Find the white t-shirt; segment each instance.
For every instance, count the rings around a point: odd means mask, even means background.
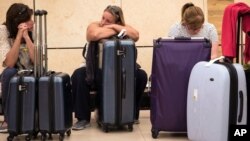
[[[187,31],[186,27],[180,23],[176,23],[172,25],[169,31],[168,36],[171,37],[181,37],[179,36],[188,37],[204,37],[208,39],[213,43],[216,42],[218,43],[218,36],[217,31],[214,25],[206,22],[207,23],[204,23],[202,27],[198,33],[194,35],[189,34]]]
[[[0,73],[2,72],[4,68],[3,65],[3,61],[5,60],[6,56],[6,55],[10,49],[11,47],[10,40],[9,37],[8,39],[9,33],[5,25],[0,25]]]

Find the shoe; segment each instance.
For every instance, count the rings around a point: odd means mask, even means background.
[[[85,128],[90,126],[90,125],[89,121],[83,120],[79,121],[78,121],[73,125],[72,130],[81,130],[85,129]]]
[[[137,119],[135,119],[134,122],[134,124],[140,124],[139,120]]]
[[[2,122],[0,126],[0,133],[7,133],[8,131],[8,127],[6,122]]]

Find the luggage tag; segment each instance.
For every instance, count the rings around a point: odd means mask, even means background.
[[[117,36],[117,37],[121,39],[125,36],[126,36],[126,29],[122,29]]]

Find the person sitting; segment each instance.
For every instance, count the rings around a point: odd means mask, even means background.
[[[196,6],[192,3],[187,3],[183,5],[181,12],[181,22],[176,23],[172,25],[168,33],[168,36],[173,37],[182,37],[180,36],[187,37],[204,37],[208,39],[212,42],[211,59],[217,58],[218,56],[218,36],[217,31],[214,25],[210,23],[206,22],[203,21],[205,21],[204,16],[204,14],[201,8],[197,6]]]
[[[87,28],[87,41],[91,43],[102,39],[106,39],[118,34],[121,30],[125,29],[126,33],[126,36],[136,42],[139,38],[139,32],[131,26],[125,23],[122,10],[119,6],[113,6],[109,5],[111,6],[107,6],[103,12],[101,20],[91,23]],[[86,67],[77,68],[73,73],[71,77],[72,83],[72,88],[74,108],[75,116],[78,121],[73,125],[72,130],[81,130],[90,125],[91,112],[90,105],[90,94],[91,86],[88,82],[87,76]],[[137,123],[139,116],[139,106],[140,100],[146,86],[147,80],[147,75],[145,71],[137,67],[135,74],[136,79],[136,83],[135,110],[135,120]],[[100,74],[97,70],[93,82],[96,84],[97,88],[101,86]],[[87,64],[88,67],[88,61]]]
[[[8,117],[7,104],[8,100],[9,84],[10,80],[19,70],[24,69],[33,69],[34,53],[34,46],[32,38],[32,32],[34,21],[33,23],[32,18],[33,10],[26,5],[21,3],[13,3],[9,8],[6,14],[6,20],[4,24],[0,25],[0,45],[1,63],[0,67],[1,79],[2,101],[2,105],[4,113],[4,122],[2,122],[0,128],[0,132],[7,132],[7,121]]]

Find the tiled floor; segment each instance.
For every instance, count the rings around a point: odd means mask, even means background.
[[[90,141],[101,141],[99,140],[108,141],[159,141],[188,141],[186,134],[173,134],[165,132],[160,132],[158,138],[154,140],[151,136],[151,125],[149,115],[149,111],[147,110],[143,110],[141,111],[140,120],[140,124],[136,124],[133,126],[133,130],[134,131],[130,132],[126,130],[115,131],[111,131],[107,133],[103,132],[98,126],[95,121],[94,116],[91,117],[93,117],[91,121],[91,127],[84,129],[86,130],[76,131],[72,131],[72,133],[70,137],[65,136],[64,140],[67,141],[85,141],[83,140]],[[8,135],[9,134],[0,134],[0,141],[5,141]],[[19,136],[14,139],[14,141],[16,141],[25,140],[23,136]],[[53,135],[53,141],[58,140],[58,136],[57,135]],[[41,136],[39,134],[38,137],[35,141],[37,141],[41,140]],[[2,116],[0,116],[0,121],[2,121]]]

